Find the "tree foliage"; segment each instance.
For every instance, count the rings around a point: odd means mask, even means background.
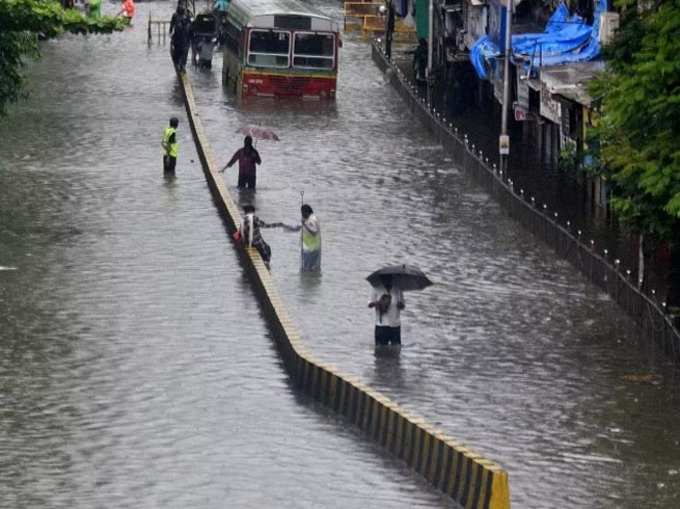
[[[637,231],[664,240],[677,240],[680,227],[680,0],[673,0],[658,4],[651,10],[639,14],[629,0],[623,0],[622,27],[615,41],[604,53],[608,63],[607,71],[593,83],[592,94],[601,98],[601,121],[598,129],[601,145],[601,159],[604,164],[603,172],[614,184],[613,206],[623,221]]]
[[[64,32],[79,33],[105,33],[123,29],[127,22],[121,18],[108,17],[90,18],[73,9],[63,9],[59,2],[52,0],[0,0],[0,115],[5,114],[7,105],[23,96],[25,82],[21,71],[27,59],[39,57],[38,38],[55,37]]]

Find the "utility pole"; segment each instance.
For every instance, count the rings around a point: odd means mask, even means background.
[[[499,142],[500,170],[507,171],[509,152],[510,154],[510,143],[507,126],[508,122],[508,111],[510,107],[510,82],[509,78],[510,70],[511,44],[512,13],[513,5],[513,0],[507,0],[506,13],[505,52],[503,86],[502,121],[501,132]]]
[[[434,10],[433,5],[434,0],[429,0],[428,13],[428,53],[426,78],[427,86],[427,100],[430,105],[432,101],[432,95],[431,91],[432,87],[432,76],[433,54],[433,14]]]

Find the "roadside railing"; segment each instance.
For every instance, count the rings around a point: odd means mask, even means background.
[[[666,308],[666,302],[657,302],[654,295],[646,295],[637,288],[631,277],[632,271],[624,269],[618,259],[612,259],[607,250],[598,250],[594,241],[582,239],[582,232],[560,218],[558,213],[517,187],[509,177],[494,164],[469,140],[467,135],[458,129],[419,94],[417,85],[409,79],[398,66],[387,60],[379,43],[375,40],[372,45],[373,59],[382,71],[391,68],[390,80],[407,104],[409,108],[440,142],[453,159],[456,165],[473,174],[487,192],[491,195],[520,223],[578,269],[625,310],[640,327],[643,334],[652,338],[675,363],[680,364],[680,334]]]

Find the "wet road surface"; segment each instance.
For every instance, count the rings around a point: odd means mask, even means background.
[[[337,419],[295,393],[279,360],[255,300],[211,200],[191,140],[176,79],[171,70],[166,46],[146,46],[145,20],[149,10],[169,15],[170,4],[139,4],[135,30],[101,37],[66,37],[43,45],[43,59],[30,68],[31,97],[0,122],[0,401],[0,508],[187,507],[436,507],[447,506],[447,500]],[[162,180],[160,134],[172,114],[180,116],[181,163],[176,181]]]
[[[610,299],[515,223],[467,176],[454,166],[437,142],[427,135],[371,61],[369,46],[346,36],[336,102],[328,104],[263,99],[240,102],[220,88],[220,59],[216,59],[212,72],[191,74],[203,124],[223,165],[243,142],[235,129],[246,124],[273,128],[282,141],[257,143],[262,159],[256,195],[236,192],[236,169],[228,170],[224,177],[242,204],[254,203],[262,220],[297,222],[301,190],[320,218],[323,230],[323,274],[320,278],[299,275],[299,237],[280,230],[263,231],[273,250],[272,272],[290,309],[314,355],[358,377],[509,470],[513,506],[525,508],[674,508],[680,505],[680,401],[677,375],[662,354],[639,334]],[[364,278],[383,263],[416,263],[438,283],[422,293],[407,293],[407,308],[402,316],[404,347],[399,358],[375,357],[373,349],[373,313],[366,306],[370,290]],[[335,3],[323,3],[328,12],[340,14]]]

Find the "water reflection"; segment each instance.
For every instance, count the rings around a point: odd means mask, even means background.
[[[321,287],[322,281],[322,272],[300,271],[299,276],[300,286],[301,304],[311,304],[324,297]]]
[[[669,482],[680,448],[678,392],[662,353],[645,341],[641,349],[635,329],[610,300],[509,218],[469,176],[455,168],[439,144],[423,130],[372,63],[367,45],[346,37],[335,110],[326,114],[271,101],[237,105],[220,89],[194,86],[207,132],[215,151],[229,153],[242,142],[223,135],[235,124],[267,125],[283,136],[279,144],[258,145],[264,164],[259,168],[257,202],[259,217],[296,220],[295,193],[302,189],[324,224],[323,282],[312,290],[300,284],[298,246],[281,232],[266,231],[275,259],[272,273],[309,346],[318,357],[360,377],[414,413],[422,415],[484,455],[501,462],[511,472],[513,505],[538,508],[591,507],[595,504],[634,509],[654,501],[655,507],[674,508],[680,494],[680,483]],[[401,326],[404,345],[398,359],[374,356],[372,315],[365,306],[367,291],[366,274],[392,260],[419,265],[438,284],[409,298]],[[634,369],[664,373],[654,394],[620,377]],[[650,440],[659,440],[662,445],[645,449]],[[339,13],[337,5],[323,4],[330,11]],[[653,407],[640,411],[642,400]],[[655,484],[663,479],[663,493]]]
[[[403,370],[401,364],[401,346],[386,346],[378,345],[374,347],[374,376],[371,385],[378,387],[400,387],[403,383]]]
[[[167,47],[146,46],[143,22],[132,30],[106,37],[65,37],[44,44],[44,58],[30,68],[31,100],[18,106],[0,127],[0,267],[0,287],[0,507],[177,507],[246,507],[316,507],[321,499],[330,507],[446,507],[440,495],[345,426],[308,403],[298,404],[255,300],[213,204],[194,149],[177,82],[170,65]],[[163,179],[159,142],[163,127],[173,115],[180,117],[180,153],[176,179]],[[138,4],[138,20],[146,20],[151,10],[169,15],[174,6],[167,2]],[[297,253],[297,236],[285,239]],[[203,83],[213,88],[218,73]],[[295,200],[290,219],[298,219]],[[263,194],[275,192],[265,184]],[[216,108],[228,106],[221,98]]]

